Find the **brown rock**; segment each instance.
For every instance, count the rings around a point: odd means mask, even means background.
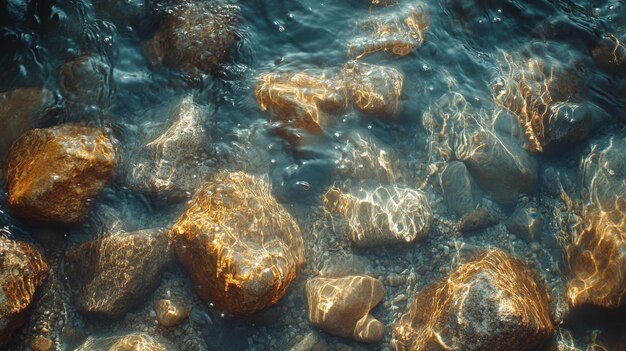
[[[531,270],[521,262],[505,253],[497,250],[490,250],[454,270],[449,276],[417,293],[408,312],[395,322],[392,344],[395,350],[487,350],[492,351],[516,350],[525,351],[536,350],[552,336],[554,329],[549,312],[549,296]]]
[[[308,280],[306,286],[309,316],[311,323],[331,334],[364,342],[377,342],[383,339],[384,329],[382,323],[369,314],[371,309],[377,305],[384,297],[384,288],[382,283],[377,279],[367,276],[349,276],[341,278],[315,278]]]
[[[89,54],[84,54],[66,62],[60,69],[59,74],[59,86],[62,94],[70,103],[75,103],[105,107],[109,105],[114,86],[111,67],[100,58]]]
[[[341,154],[337,167],[341,176],[348,177],[362,181],[370,181],[379,184],[395,184],[399,178],[402,178],[402,174],[398,167],[399,161],[396,154],[389,148],[385,148],[381,147],[379,141],[371,137],[364,137],[357,133],[355,133],[346,138],[345,144],[341,146],[338,150]]]
[[[183,263],[195,284],[197,292],[203,300],[236,315],[250,315],[274,304],[283,296],[296,276],[298,267],[304,262],[304,245],[299,227],[291,216],[272,196],[270,186],[265,179],[240,172],[221,172],[200,188],[169,234],[179,259]]]
[[[391,117],[400,112],[404,77],[402,73],[395,68],[368,64],[356,61],[352,61],[343,66],[343,79],[345,80],[350,100],[356,108],[368,114],[378,115],[382,117]]]
[[[211,169],[207,162],[210,152],[210,139],[207,135],[205,128],[210,112],[195,104],[192,96],[187,96],[165,109],[164,113],[172,116],[173,122],[169,129],[142,147],[137,157],[128,157],[127,181],[130,189],[146,193],[157,194],[170,198],[178,199],[191,197],[210,173]]]
[[[33,351],[53,351],[54,349],[54,342],[50,339],[46,337],[42,336],[37,336],[34,341],[32,347]]]
[[[324,74],[311,74],[304,72],[293,73],[289,72],[266,73],[259,78],[256,89],[256,97],[261,110],[266,111],[271,110],[277,119],[289,127],[316,133],[322,132],[328,121],[328,113],[337,112],[345,108],[346,104],[346,94],[344,81],[336,77],[328,77]]]
[[[23,324],[26,312],[36,292],[46,279],[49,269],[48,265],[41,254],[30,244],[16,241],[0,236],[0,347],[7,344],[13,332]]]
[[[87,214],[92,201],[102,190],[111,177],[116,163],[114,141],[101,129],[76,125],[68,124],[50,128],[29,130],[12,147],[7,158],[6,182],[8,193],[8,205],[11,212],[17,216],[25,219],[48,222],[74,223],[83,221]]]
[[[350,194],[343,193],[335,187],[331,187],[324,196],[323,201],[325,210],[330,213],[337,213],[348,222],[348,236],[353,243],[361,247],[370,247],[390,244],[407,243],[422,239],[428,235],[433,216],[425,194],[417,190],[391,186],[380,186],[370,192],[362,191],[357,196]]]
[[[53,96],[51,92],[40,87],[33,87],[29,88],[18,89],[0,93],[0,124],[2,127],[0,134],[0,161],[4,158],[11,145],[25,132],[35,126],[42,120],[47,108],[50,107],[53,101]]]
[[[120,337],[96,338],[90,337],[80,346],[75,351],[92,351],[96,350],[101,351],[172,351],[174,349],[159,342],[149,335],[143,334],[133,334]]]
[[[156,312],[157,316],[157,321],[163,326],[168,327],[172,327],[181,324],[189,315],[191,308],[186,304],[182,301],[177,299],[161,299],[156,302],[155,307]]]
[[[237,39],[236,27],[240,16],[240,9],[237,5],[231,4],[227,1],[213,1],[209,2],[190,0],[179,1],[164,11],[162,22],[156,34],[144,47],[146,55],[153,66],[163,65],[177,68],[184,72],[195,76],[205,73],[212,73],[226,57]]]
[[[395,8],[385,14],[372,16],[358,24],[357,29],[359,36],[353,40],[348,45],[349,56],[356,58],[360,58],[378,52],[389,52],[395,55],[401,56],[405,56],[409,54],[424,43],[425,35],[429,25],[429,20],[427,10],[424,4],[419,3],[399,9]]]
[[[567,256],[573,279],[569,282],[567,296],[570,303],[575,306],[586,303],[608,308],[615,308],[626,304],[626,237],[626,163],[624,157],[626,142],[623,136],[612,138],[604,147],[596,145],[592,148],[592,152],[582,160],[581,178],[588,197],[584,198],[582,220],[574,227],[572,240],[567,247]]]
[[[123,318],[127,312],[136,307],[157,287],[162,272],[173,259],[173,251],[164,232],[156,229],[126,233],[117,233],[101,238],[92,240],[70,250],[66,254],[67,263],[66,270],[69,280],[75,291],[74,299],[77,310],[84,313],[103,315],[112,319]]]

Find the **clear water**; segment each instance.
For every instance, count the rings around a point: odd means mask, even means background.
[[[193,91],[196,103],[215,108],[216,124],[211,132],[218,152],[214,166],[223,169],[249,169],[270,177],[275,197],[297,218],[306,239],[308,263],[286,296],[277,306],[249,321],[226,316],[199,302],[182,267],[175,267],[165,275],[158,291],[121,322],[91,319],[74,312],[66,293],[59,293],[55,305],[62,324],[49,326],[60,349],[74,349],[87,335],[106,336],[146,330],[171,342],[177,349],[210,350],[287,350],[313,329],[306,320],[305,282],[336,257],[350,252],[370,263],[357,269],[386,279],[393,274],[418,277],[417,281],[399,286],[386,285],[386,304],[373,312],[388,327],[407,302],[391,303],[399,294],[409,296],[421,287],[443,276],[463,250],[495,246],[529,259],[558,295],[567,270],[560,244],[569,210],[551,191],[546,169],[558,170],[567,193],[577,193],[579,163],[592,146],[611,136],[625,138],[626,84],[624,69],[601,70],[592,59],[592,49],[605,33],[626,36],[626,3],[618,0],[592,1],[441,0],[424,3],[431,19],[423,46],[402,57],[381,53],[366,57],[365,62],[395,67],[405,75],[401,113],[393,120],[363,115],[354,110],[335,116],[321,135],[305,135],[301,143],[288,143],[275,129],[257,103],[254,92],[259,75],[280,69],[320,71],[338,69],[349,61],[347,44],[361,33],[356,23],[387,9],[369,6],[365,0],[325,2],[302,0],[285,1],[257,0],[238,1],[242,11],[238,43],[216,73],[194,80],[171,68],[150,69],[140,45],[153,34],[158,24],[148,5],[138,0],[122,1],[8,0],[0,3],[0,91],[29,86],[44,86],[57,95],[57,109],[51,118],[33,123],[33,127],[53,125],[68,121],[102,124],[111,128],[123,147],[132,149],[142,129],[162,130],[169,121],[154,111],[164,102]],[[457,218],[442,202],[441,191],[430,166],[439,160],[437,150],[432,151],[432,136],[423,122],[424,113],[440,110],[442,98],[462,95],[469,109],[488,112],[495,108],[492,85],[507,71],[507,54],[519,61],[536,57],[549,65],[570,67],[585,82],[583,101],[594,107],[592,131],[584,141],[549,153],[532,155],[540,164],[541,190],[529,197],[547,224],[532,249],[531,244],[509,236],[502,224],[463,237],[450,228]],[[322,195],[341,175],[342,158],[353,151],[346,143],[355,134],[398,156],[401,185],[419,188],[427,193],[435,214],[435,225],[427,240],[405,246],[356,250],[331,232],[320,208]],[[1,201],[0,223],[5,234],[22,240],[38,242],[56,268],[55,289],[63,290],[62,254],[68,247],[121,225],[126,231],[171,224],[185,205],[154,199],[127,190],[121,176],[108,186],[87,223],[70,227],[43,227],[13,219]],[[108,79],[114,82],[109,106],[102,108],[67,108],[59,94],[59,67],[70,58],[86,52],[99,56],[112,67]],[[597,339],[610,345],[626,331],[624,312],[589,309],[573,313],[564,324],[581,343]],[[153,300],[170,289],[182,291],[196,309],[178,332],[157,327],[150,316]],[[382,343],[366,345],[321,334],[328,344],[370,350],[389,349],[390,327]],[[35,311],[16,335],[8,350],[23,350],[40,315]],[[509,215],[513,208],[502,205],[501,212]],[[246,166],[227,160],[244,158]]]

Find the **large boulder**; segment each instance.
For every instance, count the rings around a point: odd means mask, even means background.
[[[362,191],[356,195],[345,193],[335,187],[331,187],[324,196],[323,203],[326,211],[337,214],[348,222],[348,237],[354,244],[360,247],[372,247],[390,244],[408,243],[425,238],[429,232],[433,215],[425,194],[420,191],[414,189],[391,186],[380,186],[371,191]]]
[[[74,300],[77,310],[84,313],[105,316],[112,319],[122,318],[131,310],[141,304],[144,300],[159,284],[162,271],[174,260],[173,251],[164,230],[151,229],[127,233],[117,233],[89,241],[69,250],[66,254],[66,272],[75,293]]]
[[[185,1],[177,1],[173,6],[166,6],[163,12],[163,17],[158,30],[152,39],[145,44],[144,51],[149,61],[154,66],[164,65],[177,68],[186,73],[195,76],[214,72],[225,59],[238,38],[237,30],[240,14],[240,8],[226,0],[212,1],[183,0]]]
[[[27,132],[12,146],[7,157],[6,182],[8,193],[8,205],[11,212],[17,216],[24,219],[46,222],[74,223],[83,221],[87,214],[91,203],[111,178],[116,163],[115,141],[107,135],[103,129],[69,124],[43,129],[34,129]]]
[[[47,263],[41,254],[31,244],[15,241],[0,235],[0,348],[7,344],[13,332],[23,324],[27,310],[33,300],[35,293],[45,280],[48,274],[49,268]]]
[[[392,6],[388,13],[370,16],[365,20],[361,21],[357,26],[358,36],[349,42],[348,46],[349,56],[356,58],[360,58],[378,52],[388,52],[400,56],[406,56],[419,47],[424,43],[425,37],[429,24],[429,19],[427,10],[424,4],[419,3],[401,8]]]
[[[299,227],[292,217],[272,196],[270,185],[266,179],[239,172],[223,172],[217,174],[198,190],[185,211],[169,233],[179,259],[189,273],[199,295],[203,300],[236,315],[250,315],[274,304],[284,295],[304,261],[304,242]]]
[[[4,159],[6,153],[14,142],[25,132],[35,126],[42,120],[47,110],[53,104],[53,94],[49,91],[40,87],[31,87],[8,91],[0,93],[0,124],[2,127],[0,134],[0,160]]]
[[[608,308],[614,308],[626,305],[626,231],[626,161],[623,154],[626,149],[626,140],[623,136],[611,138],[604,146],[595,145],[590,153],[582,160],[581,177],[582,182],[581,187],[584,191],[582,220],[573,228],[572,239],[567,248],[567,256],[571,272],[573,276],[568,286],[568,299],[572,305],[590,304]]]
[[[307,281],[306,286],[309,319],[312,324],[334,335],[346,338],[351,338],[363,342],[377,342],[383,339],[384,333],[384,325],[369,313],[384,297],[384,288],[382,283],[377,279],[367,276],[347,276],[340,278],[314,278]]]
[[[173,199],[190,198],[208,176],[211,170],[208,159],[211,152],[211,141],[207,134],[205,127],[210,116],[211,112],[194,103],[192,96],[186,96],[164,110],[164,114],[169,115],[173,121],[170,127],[162,134],[142,146],[138,152],[127,159],[126,176],[128,186],[133,190],[150,194],[156,194]]]
[[[166,345],[156,340],[150,335],[137,333],[123,336],[100,338],[90,337],[81,345],[75,351],[92,351],[96,350],[101,351],[170,351],[174,349],[167,345]]]
[[[365,113],[385,117],[392,117],[400,112],[401,108],[401,99],[403,90],[404,76],[401,72],[392,67],[381,66],[369,64],[357,61],[351,61],[343,66],[342,72],[348,93],[349,98],[354,107]]]
[[[449,350],[498,351],[511,350],[528,351],[538,349],[552,336],[554,329],[549,312],[549,296],[535,274],[525,264],[501,251],[491,249],[457,268],[445,278],[418,292],[415,297],[409,310],[395,322],[392,343],[395,350]]]

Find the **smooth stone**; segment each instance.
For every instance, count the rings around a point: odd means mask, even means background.
[[[32,302],[38,289],[42,286],[48,275],[49,267],[46,261],[40,252],[30,244],[9,239],[4,236],[0,236],[0,348],[6,345],[10,340],[12,333],[24,323],[28,309]]]
[[[30,130],[20,137],[11,148],[7,157],[6,178],[9,210],[18,217],[29,220],[45,222],[78,223],[84,220],[94,199],[100,194],[111,177],[116,164],[115,141],[107,135],[103,129],[71,124],[66,124],[50,128]]]
[[[393,117],[401,111],[401,100],[403,91],[404,75],[396,68],[369,64],[357,61],[351,61],[343,66],[342,71],[343,79],[346,83],[346,86],[349,98],[355,108],[367,114],[385,118]]]
[[[59,70],[59,88],[64,98],[74,104],[80,104],[94,106],[107,107],[110,103],[111,96],[115,88],[112,73],[112,69],[102,58],[88,54],[83,54],[64,63]]]
[[[522,262],[499,250],[489,250],[453,270],[448,276],[417,292],[408,311],[394,323],[392,346],[395,350],[439,350],[506,351],[510,350],[529,351],[538,349],[551,338],[555,328],[550,317],[549,295],[535,273]]]
[[[592,56],[595,64],[601,69],[611,73],[624,74],[626,67],[626,48],[623,43],[625,42],[613,34],[608,33],[604,35],[592,49]]]
[[[96,350],[101,351],[173,351],[175,349],[158,341],[150,335],[139,333],[122,336],[118,336],[101,338],[90,337],[80,346],[75,351],[92,351]]]
[[[273,197],[270,184],[265,178],[240,172],[220,172],[199,189],[169,233],[179,259],[189,273],[202,300],[230,313],[242,316],[254,314],[277,303],[284,295],[297,274],[298,269],[304,262],[304,245],[300,228],[291,215]]]
[[[156,288],[166,267],[173,262],[174,256],[168,239],[163,230],[155,229],[150,229],[126,233],[113,233],[101,238],[89,241],[71,249],[66,254],[66,270],[69,282],[75,292],[74,300],[77,310],[87,314],[102,315],[110,319],[121,319],[130,311],[138,307]]]
[[[480,189],[462,161],[452,161],[447,164],[441,173],[440,180],[440,184],[443,191],[443,196],[447,206],[450,209],[459,216],[462,216],[469,212],[478,208],[481,202],[482,195]]]
[[[537,240],[541,229],[541,218],[536,208],[525,206],[518,206],[513,213],[505,223],[506,227],[510,232],[528,242]]]
[[[164,327],[172,327],[176,326],[180,324],[189,316],[191,309],[186,303],[179,299],[162,299],[155,302],[156,317],[157,321]]]
[[[299,342],[292,347],[289,351],[325,351],[329,350],[329,346],[327,344],[318,334],[314,332],[310,332]]]
[[[460,232],[465,233],[484,229],[495,225],[500,222],[500,217],[498,213],[494,210],[483,207],[480,207],[468,212],[460,218],[457,224],[457,228]]]
[[[384,297],[384,288],[382,283],[377,279],[367,276],[348,276],[340,278],[314,278],[307,281],[306,286],[309,319],[312,324],[334,335],[347,338],[352,338],[356,341],[372,343],[381,341],[384,335],[384,327],[382,323],[369,314],[371,309],[377,305]]]

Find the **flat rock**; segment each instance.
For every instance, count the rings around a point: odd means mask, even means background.
[[[535,274],[525,264],[501,251],[490,250],[460,266],[443,279],[416,293],[409,311],[396,320],[394,327],[392,345],[395,350],[486,350],[493,351],[516,350],[524,351],[537,350],[552,336],[554,329],[549,312],[549,296]]]
[[[102,338],[89,337],[83,344],[76,349],[76,351],[91,351],[95,350],[102,351],[170,351],[175,350],[168,345],[163,344],[146,334],[129,334],[131,335]]]
[[[24,88],[12,90],[0,93],[0,123],[3,127],[0,133],[0,160],[4,159],[7,152],[13,143],[25,132],[35,126],[44,119],[45,112],[53,104],[53,94],[46,89],[39,87]]]
[[[25,319],[27,311],[32,302],[36,292],[46,279],[49,271],[48,264],[39,251],[28,243],[15,241],[0,235],[0,348],[9,342],[12,333],[22,325]]]
[[[46,222],[74,223],[83,221],[89,211],[90,205],[111,178],[116,164],[115,141],[107,135],[103,129],[70,124],[50,128],[29,130],[11,147],[7,158],[6,179],[8,194],[8,205],[11,212],[18,217],[25,219]]]
[[[483,207],[479,207],[466,213],[460,218],[457,224],[457,228],[460,232],[465,233],[479,230],[487,228],[497,224],[500,222],[500,217],[498,213],[494,210],[490,208]]]
[[[200,186],[209,176],[212,169],[209,158],[212,153],[211,146],[211,139],[208,135],[205,127],[208,123],[212,112],[195,104],[192,96],[186,96],[163,110],[161,114],[165,114],[173,121],[170,127],[162,134],[143,145],[137,153],[128,157],[126,168],[126,180],[129,188],[135,191],[161,196],[172,199],[181,199],[190,198]]]
[[[324,196],[323,201],[324,207],[327,212],[337,214],[348,223],[348,237],[356,245],[362,247],[372,247],[391,244],[408,243],[425,238],[428,234],[433,219],[433,215],[425,194],[417,190],[406,188],[390,186],[380,186],[371,191],[361,191],[356,195],[344,193],[336,187],[331,187]]]
[[[348,93],[349,98],[355,108],[365,113],[382,117],[392,117],[398,114],[401,109],[401,99],[403,90],[404,76],[401,72],[394,68],[390,67],[369,64],[357,61],[352,61],[343,66],[342,72]]]
[[[215,1],[207,2],[192,0],[185,0],[166,7],[162,13],[163,17],[159,28],[153,38],[145,44],[144,51],[150,63],[154,66],[163,65],[176,68],[193,76],[212,73],[217,69],[218,65],[224,61],[238,39],[237,27],[240,17],[240,7],[227,1]]]
[[[190,202],[186,210],[174,225],[169,234],[179,259],[189,273],[199,295],[204,301],[235,315],[251,315],[276,303],[286,292],[304,261],[304,242],[299,227],[292,217],[272,196],[270,185],[266,179],[240,172],[221,172],[201,187]]]
[[[378,304],[384,297],[384,287],[380,281],[370,276],[348,276],[340,278],[314,278],[307,281],[306,286],[309,319],[312,324],[334,335],[363,342],[380,342],[384,335],[384,325],[370,314],[370,310]]]
[[[567,255],[570,269],[573,276],[568,285],[567,297],[571,305],[590,304],[607,308],[617,308],[626,304],[626,236],[626,164],[624,153],[626,146],[626,140],[623,136],[613,138],[601,145],[594,145],[591,152],[582,160],[580,174],[584,191],[581,220],[572,230],[572,239],[567,248]]]
[[[89,241],[69,250],[66,254],[66,270],[69,281],[75,292],[74,300],[77,310],[83,313],[101,315],[111,319],[119,319],[124,317],[126,313],[140,305],[158,285],[162,273],[173,260],[173,251],[163,230],[151,229],[127,233],[116,233],[100,238]]]

